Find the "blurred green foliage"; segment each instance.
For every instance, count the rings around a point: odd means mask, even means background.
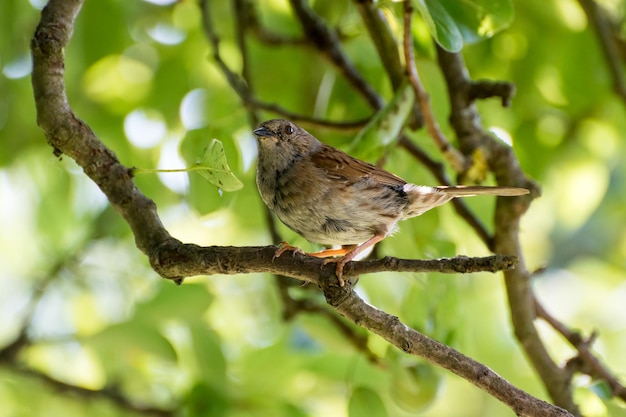
[[[175,409],[180,416],[336,416],[387,415],[462,416],[512,415],[505,407],[463,380],[392,350],[380,337],[368,335],[368,346],[387,366],[369,363],[334,324],[322,315],[302,314],[287,322],[282,319],[283,306],[272,278],[264,275],[196,277],[179,287],[160,279],[135,247],[129,228],[71,159],[56,159],[37,125],[29,77],[29,41],[38,20],[42,1],[4,0],[0,3],[0,263],[0,346],[11,344],[25,325],[30,344],[22,348],[18,361],[61,382],[92,390],[115,388],[133,404],[131,408],[100,397],[60,394],[44,381],[0,363],[0,416],[134,416],[144,407]],[[424,2],[458,23],[457,34],[437,36],[451,45],[481,37],[482,42],[466,44],[463,50],[472,77],[514,81],[518,91],[511,108],[502,108],[496,99],[478,103],[485,126],[512,142],[524,170],[543,186],[543,195],[524,218],[522,242],[529,267],[548,267],[534,282],[538,296],[549,311],[574,328],[600,331],[596,349],[617,376],[626,374],[626,221],[625,107],[612,91],[612,82],[593,31],[576,2],[559,0],[516,1],[514,17],[508,0],[463,1],[465,7],[485,7],[486,13],[455,19],[454,1]],[[223,193],[193,173],[137,176],[138,187],[156,202],[165,225],[177,239],[207,245],[257,245],[270,243],[264,211],[254,183],[255,143],[244,107],[212,60],[196,1],[98,1],[85,1],[66,54],[66,81],[70,104],[126,166],[171,169],[194,165],[214,138],[221,142],[231,169],[243,183],[243,190]],[[387,274],[362,277],[356,289],[367,301],[487,365],[518,386],[545,399],[545,393],[512,337],[502,282],[498,275]],[[372,115],[367,104],[335,69],[312,49],[297,45],[268,45],[251,36],[249,43],[250,84],[258,98],[300,113],[335,120],[356,120]],[[402,224],[400,233],[381,244],[379,253],[412,258],[487,254],[486,249],[468,226],[447,206]],[[349,35],[343,45],[361,73],[389,101],[394,95],[352,1],[318,0],[310,3],[320,15]],[[434,59],[428,19],[416,17],[414,29],[419,70],[442,130],[451,139],[445,86]],[[230,1],[211,2],[223,58],[235,71],[241,68]],[[256,5],[262,25],[285,37],[300,38],[300,28],[285,0],[263,0]],[[583,378],[574,380],[577,399],[588,416],[624,415],[624,408],[589,381]],[[386,168],[414,183],[434,183],[432,176],[400,148],[389,153]],[[542,335],[556,360],[566,361],[573,352],[557,335],[542,327]],[[312,127],[311,131],[328,143],[347,149],[355,134]],[[395,34],[402,33],[401,5],[396,2],[379,2]],[[468,202],[486,225],[491,222],[493,200],[486,198]],[[435,159],[442,159],[425,131],[411,135]],[[325,303],[312,288],[292,288],[291,296]],[[615,19],[624,19],[624,2],[603,1]],[[314,247],[280,225],[284,238],[308,250]],[[478,24],[490,13],[496,13],[489,28]]]

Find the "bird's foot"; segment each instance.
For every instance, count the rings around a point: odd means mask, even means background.
[[[292,251],[294,256],[296,253],[301,254],[305,254],[303,250],[297,247],[291,245],[287,242],[282,242],[278,244],[279,247],[275,253],[272,259],[272,261],[277,258],[281,256],[284,252],[291,251]]]
[[[343,256],[338,258],[330,258],[324,259],[323,264],[324,265],[331,263],[337,263],[335,273],[337,277],[339,284],[341,287],[345,286],[346,281],[350,285],[350,278],[344,281],[343,274],[343,270],[345,266],[351,259],[347,259]],[[357,280],[358,282],[358,277]]]

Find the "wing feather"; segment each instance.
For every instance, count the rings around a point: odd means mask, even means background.
[[[351,183],[369,179],[379,182],[383,186],[390,186],[395,187],[400,186],[404,186],[407,182],[401,178],[379,167],[357,159],[343,152],[324,144],[318,151],[311,155],[311,160],[317,168],[324,170],[330,176],[336,179]]]

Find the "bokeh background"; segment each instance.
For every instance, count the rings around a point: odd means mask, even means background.
[[[0,360],[0,417],[177,415],[194,416],[467,416],[513,415],[511,411],[465,381],[414,358],[405,357],[381,339],[354,328],[381,361],[374,363],[360,353],[326,314],[300,314],[287,321],[274,277],[260,274],[190,278],[180,287],[159,278],[135,246],[127,225],[71,159],[55,157],[37,124],[30,80],[29,43],[45,1],[3,0],[0,8],[0,346],[18,346],[19,354]],[[618,377],[626,378],[626,99],[613,92],[613,81],[595,34],[578,2],[571,0],[529,0],[514,3],[515,15],[508,29],[462,49],[472,77],[512,81],[518,93],[508,109],[495,98],[478,103],[485,126],[512,143],[525,172],[542,186],[543,193],[522,220],[522,237],[527,265],[541,270],[534,282],[539,299],[554,316],[583,333],[599,332],[593,349]],[[157,203],[160,215],[174,238],[203,245],[270,245],[266,215],[254,182],[256,145],[245,109],[211,58],[197,2],[164,0],[140,1],[86,0],[65,55],[67,91],[73,109],[127,167],[172,169],[192,165],[213,138],[223,142],[231,169],[245,185],[240,191],[224,193],[193,174],[143,174],[135,179],[140,189]],[[516,385],[543,399],[547,396],[513,337],[501,276],[489,274],[459,276],[385,273],[362,277],[356,290],[369,302],[485,364]],[[357,120],[371,115],[371,109],[332,66],[309,47],[301,45],[268,45],[253,38],[248,47],[256,96],[295,112],[335,120]],[[480,240],[449,206],[403,223],[400,232],[380,245],[379,254],[415,258],[489,254]],[[353,1],[315,0],[310,5],[332,25],[341,28],[345,49],[365,78],[388,100],[393,93]],[[417,65],[443,132],[452,140],[446,92],[425,23],[415,20]],[[575,396],[586,416],[625,416],[626,410],[592,380],[575,378]],[[302,32],[285,0],[262,0],[256,5],[263,25],[284,36],[298,38]],[[211,4],[223,58],[236,70],[242,63],[235,43],[232,4],[224,1]],[[414,183],[435,184],[435,179],[400,148],[389,154],[386,168]],[[565,363],[575,352],[546,326],[539,329],[555,360]],[[347,148],[355,132],[310,127],[318,137],[335,146]],[[493,199],[474,199],[468,204],[486,225],[492,223]],[[609,15],[623,28],[625,5],[619,0],[600,1]],[[324,306],[323,297],[313,289],[293,287],[290,295]],[[435,160],[443,159],[425,132],[411,135]],[[380,2],[398,34],[401,29],[397,2]],[[281,236],[306,250],[316,248],[279,224]]]

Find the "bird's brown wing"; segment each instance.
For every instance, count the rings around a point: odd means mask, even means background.
[[[399,186],[404,186],[407,182],[401,178],[383,169],[352,157],[345,153],[328,145],[324,144],[319,150],[310,156],[311,160],[315,166],[325,171],[331,177],[351,183],[363,180],[368,178],[381,184],[394,187]]]

